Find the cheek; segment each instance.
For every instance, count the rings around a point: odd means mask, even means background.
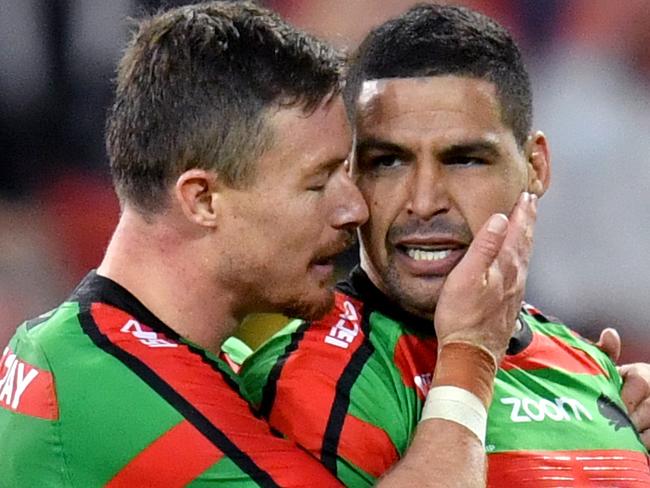
[[[510,214],[517,200],[522,189],[517,185],[510,184],[502,178],[495,178],[493,179],[485,179],[479,184],[471,186],[467,185],[463,188],[459,189],[457,200],[461,202],[459,206],[463,215],[473,234],[477,233],[490,216],[496,213]]]
[[[374,178],[369,178],[365,181],[360,181],[358,185],[369,209],[369,221],[361,227],[362,236],[365,240],[366,250],[374,249],[374,254],[382,254],[386,252],[386,241],[389,231],[393,225],[401,225],[407,217],[407,209],[410,196],[410,173],[403,171],[393,173],[389,176]]]
[[[361,238],[366,250],[374,255],[380,255],[385,252],[387,233],[394,219],[394,209],[390,208],[385,204],[376,203],[369,207],[369,218],[367,222],[360,227]]]
[[[324,245],[327,240],[332,238],[327,231],[333,210],[326,202],[320,202],[305,199],[298,201],[293,205],[287,205],[278,213],[281,220],[274,225],[269,225],[268,232],[272,233],[274,241],[279,241],[278,245],[287,252],[296,256],[300,255],[311,254],[320,246]]]

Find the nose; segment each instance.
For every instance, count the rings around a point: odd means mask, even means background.
[[[416,164],[416,169],[412,174],[412,180],[410,186],[410,196],[407,209],[409,213],[425,220],[430,218],[437,214],[447,212],[450,207],[450,201],[448,193],[443,169],[433,160],[421,161]]]
[[[340,191],[336,197],[337,199],[333,216],[333,227],[339,229],[352,230],[367,221],[369,215],[367,205],[361,193],[348,174],[345,171],[340,174]]]

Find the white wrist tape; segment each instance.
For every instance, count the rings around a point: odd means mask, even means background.
[[[487,412],[485,407],[481,401],[477,396],[466,390],[455,386],[438,386],[430,389],[427,396],[420,420],[432,419],[437,418],[454,422],[464,426],[476,435],[483,445],[485,445],[485,441],[487,418]]]

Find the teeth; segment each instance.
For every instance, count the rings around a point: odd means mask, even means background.
[[[408,248],[406,252],[407,252],[408,256],[417,261],[436,261],[441,260],[446,258],[450,255],[452,251],[448,249],[446,250],[431,251],[425,250]]]

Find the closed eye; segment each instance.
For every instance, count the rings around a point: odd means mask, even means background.
[[[335,159],[319,167],[318,172],[311,176],[309,179],[306,187],[307,191],[316,192],[322,192],[327,186],[329,182],[338,171],[348,172],[349,164],[347,158],[345,159]]]
[[[317,192],[323,191],[326,185],[325,184],[321,184],[319,185],[313,185],[308,187],[307,189],[308,191]]]

